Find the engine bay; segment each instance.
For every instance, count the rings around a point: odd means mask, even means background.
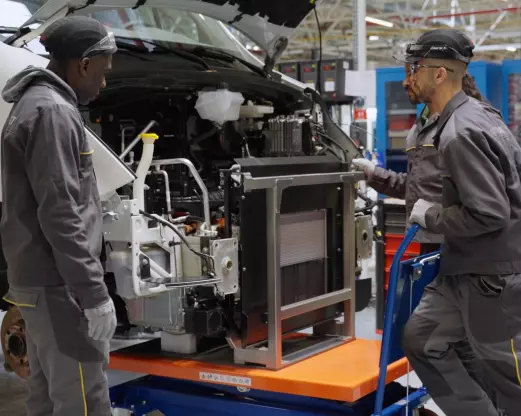
[[[282,321],[281,332],[287,333],[333,321],[346,311],[342,302],[353,301],[345,284],[350,279],[354,282],[355,265],[350,263],[351,276],[345,277],[345,260],[342,253],[347,213],[353,221],[349,239],[360,241],[355,262],[367,257],[372,239],[372,229],[369,221],[370,207],[349,211],[357,195],[337,180],[314,184],[313,175],[348,175],[350,161],[356,149],[348,137],[325,127],[332,126],[323,102],[313,104],[313,97],[302,93],[300,99],[281,93],[274,100],[272,88],[266,98],[220,83],[196,90],[142,89],[121,88],[117,83],[83,113],[89,127],[139,176],[133,185],[118,190],[118,195],[105,206],[106,280],[118,310],[118,335],[127,335],[136,327],[152,333],[161,332],[161,350],[179,354],[200,354],[218,346],[229,345],[238,352],[268,342],[271,309],[270,264],[280,271],[280,308],[327,295],[338,300],[321,308],[305,308]],[[279,209],[269,213],[270,186],[246,190],[244,179],[283,178],[289,175],[311,178],[311,183],[286,189]],[[268,365],[265,359],[237,356],[234,361]],[[270,259],[270,242],[276,237],[279,247],[278,260]],[[279,231],[270,232],[271,221],[276,221]],[[146,233],[140,235],[145,220]],[[124,91],[124,97],[118,97],[118,91]],[[348,248],[355,256],[355,246]],[[348,189],[349,199],[342,195]]]

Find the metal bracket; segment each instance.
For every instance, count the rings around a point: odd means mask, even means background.
[[[413,273],[411,277],[413,281],[416,281],[420,279],[422,275],[423,266],[428,265],[434,264],[440,257],[440,253],[438,253],[427,257],[426,257],[420,260],[416,263],[412,265],[413,271]]]
[[[355,232],[354,209],[355,194],[354,185],[358,180],[362,180],[364,176],[362,172],[344,172],[300,175],[295,176],[253,177],[249,172],[241,173],[244,192],[266,189],[267,227],[267,255],[268,265],[267,269],[268,291],[268,347],[253,346],[246,348],[239,348],[237,339],[228,339],[229,343],[234,346],[234,359],[236,363],[252,363],[264,365],[268,369],[277,370],[284,367],[333,347],[344,343],[354,338],[354,315],[355,259],[354,255],[355,245]],[[280,226],[281,218],[280,209],[283,191],[290,187],[316,185],[340,183],[339,190],[343,190],[344,252],[344,275],[343,288],[337,291],[283,306],[281,297]],[[283,357],[282,348],[282,321],[339,303],[344,303],[344,322],[341,334]]]

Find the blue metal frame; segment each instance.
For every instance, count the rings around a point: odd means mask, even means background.
[[[412,310],[416,307],[421,297],[424,287],[433,280],[439,270],[439,260],[425,261],[434,257],[435,253],[402,262],[400,260],[414,237],[419,227],[413,224],[409,229],[394,258],[390,276],[388,298],[386,309],[378,386],[375,392],[354,403],[350,403],[256,390],[153,376],[148,376],[110,388],[111,400],[114,408],[127,409],[140,416],[159,409],[166,416],[206,416],[210,413],[215,416],[268,416],[314,416],[318,415],[335,416],[412,416],[412,412],[428,400],[429,396],[425,388],[410,389],[410,395],[406,398],[406,388],[395,382],[386,385],[387,366],[402,358],[403,352],[400,345],[401,335]],[[412,291],[412,305],[409,298],[411,276],[419,276],[415,279]]]
[[[386,385],[387,367],[392,363],[403,358],[404,354],[401,345],[403,331],[412,311],[416,308],[422,296],[425,286],[432,282],[439,272],[439,252],[431,253],[401,262],[403,255],[419,229],[419,225],[413,223],[406,234],[395,255],[391,266],[384,322],[382,346],[380,361],[380,372],[378,382],[374,416],[383,416],[383,401]]]

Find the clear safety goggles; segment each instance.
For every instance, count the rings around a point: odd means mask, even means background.
[[[434,68],[438,69],[440,68],[444,68],[449,72],[454,72],[454,70],[450,68],[444,67],[446,66],[431,65],[427,65],[412,63],[409,64],[409,72],[411,75],[416,73],[422,68]]]
[[[114,53],[117,51],[117,47],[115,37],[111,31],[108,35],[92,46],[86,50],[83,54],[81,58],[82,59],[94,54],[105,53]]]

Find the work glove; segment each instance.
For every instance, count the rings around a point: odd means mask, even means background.
[[[352,164],[359,169],[364,171],[366,178],[370,178],[374,172],[376,167],[375,163],[367,159],[363,158],[357,158],[352,160]]]
[[[435,204],[422,199],[419,199],[413,207],[409,220],[410,223],[418,223],[421,227],[426,228],[426,219],[425,221],[426,212]]]
[[[88,321],[88,335],[95,340],[100,341],[109,341],[115,333],[117,322],[114,303],[111,298],[109,301],[95,308],[87,309],[83,310]]]

